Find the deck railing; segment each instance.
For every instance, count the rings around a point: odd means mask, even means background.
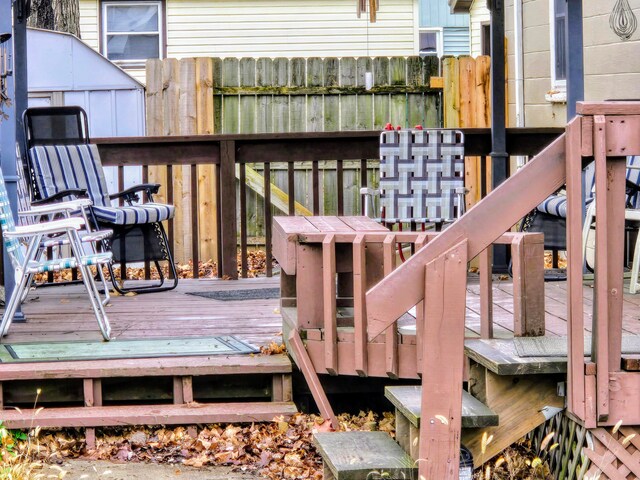
[[[355,161],[360,163],[359,186],[367,186],[366,166],[368,161],[378,158],[379,131],[340,132],[267,134],[153,137],[99,138],[94,140],[99,148],[104,165],[119,167],[119,187],[124,184],[124,166],[139,165],[143,167],[143,181],[148,180],[148,166],[167,166],[169,179],[173,168],[185,165],[191,166],[191,210],[190,235],[194,277],[197,277],[200,246],[198,236],[199,220],[197,165],[216,165],[215,183],[217,187],[217,214],[218,276],[228,278],[238,278],[237,257],[239,244],[241,261],[240,276],[246,277],[248,273],[247,256],[248,243],[246,167],[250,164],[262,164],[264,204],[264,234],[267,275],[272,275],[271,228],[272,209],[270,199],[273,193],[272,176],[272,165],[279,163],[287,165],[287,214],[294,215],[296,211],[294,170],[304,162],[311,162],[311,198],[309,211],[315,215],[321,213],[320,163],[325,169],[333,163],[335,170],[337,215],[344,214],[344,166],[346,161]],[[534,155],[561,133],[561,129],[507,129],[507,149],[514,155]],[[465,150],[467,155],[487,158],[491,150],[490,129],[463,129],[465,133]],[[173,185],[169,182],[163,187],[167,201],[173,200]],[[171,222],[168,229],[170,241],[174,242],[174,227]],[[239,195],[236,186],[236,168],[239,169]]]

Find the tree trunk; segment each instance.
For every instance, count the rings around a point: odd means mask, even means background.
[[[32,0],[31,9],[31,14],[28,20],[28,26],[33,27],[70,33],[80,38],[79,17],[79,0]]]

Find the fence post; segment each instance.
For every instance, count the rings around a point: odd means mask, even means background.
[[[220,222],[221,234],[221,249],[222,253],[221,257],[222,263],[219,269],[219,275],[225,278],[234,279],[238,279],[237,264],[237,232],[236,209],[236,184],[235,173],[236,151],[235,141],[231,140],[225,140],[220,142],[220,164],[218,181],[219,181],[221,212]]]

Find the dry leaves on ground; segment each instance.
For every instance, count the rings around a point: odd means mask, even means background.
[[[265,274],[266,270],[266,254],[263,250],[247,251],[247,277],[252,278]],[[198,262],[198,268],[199,278],[216,278],[218,273],[217,264],[211,260]],[[193,278],[193,263],[190,261],[183,264],[176,263],[177,274],[179,279]],[[57,283],[60,282],[67,282],[73,280],[73,274],[71,270],[64,270],[57,272],[53,272],[53,281]],[[127,267],[126,278],[133,280],[145,279],[145,269],[141,268]],[[36,275],[36,282],[40,283],[47,282],[47,273]],[[159,277],[157,271],[153,267],[151,270],[151,279],[156,281]],[[168,267],[164,261],[162,267],[164,277],[168,277]],[[118,278],[120,275],[120,267],[114,267],[114,273]],[[238,266],[238,272],[240,272],[241,260],[241,256],[239,253],[237,258]],[[78,278],[81,278],[80,273],[78,273]]]
[[[328,422],[314,414],[296,414],[290,419],[278,418],[269,423],[211,425],[199,430],[196,438],[192,438],[185,427],[170,428],[103,429],[97,433],[96,449],[89,452],[84,451],[84,440],[80,431],[70,430],[41,433],[41,454],[49,461],[82,457],[102,460],[183,464],[196,467],[215,465],[231,466],[238,471],[254,472],[261,477],[271,479],[322,479],[322,461],[312,444],[313,432],[328,430]],[[394,416],[390,412],[380,416],[372,412],[361,412],[357,415],[342,414],[338,416],[341,430],[382,430],[394,435]]]

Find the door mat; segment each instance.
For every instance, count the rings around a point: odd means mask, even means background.
[[[89,342],[77,341],[38,343],[17,343],[0,345],[0,363],[21,362],[116,359],[164,357],[179,356],[200,356],[224,354],[228,355],[258,353],[259,349],[233,336],[219,336],[213,337],[176,338],[166,339],[114,340],[107,342]]]
[[[515,348],[520,357],[566,357],[568,346],[566,336],[548,337],[516,337],[513,339]],[[640,354],[640,336],[636,335],[623,335],[622,340],[622,354]],[[584,339],[584,348],[585,356],[591,356],[591,336],[587,335]]]
[[[228,290],[217,291],[195,292],[189,292],[188,294],[216,300],[227,301],[247,300],[264,299],[276,299],[280,298],[280,288],[262,288],[260,289],[250,289]]]

